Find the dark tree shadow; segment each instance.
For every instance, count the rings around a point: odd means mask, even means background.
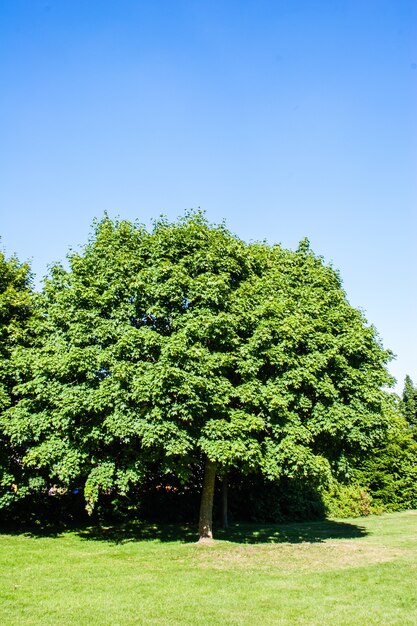
[[[355,524],[344,522],[329,520],[320,520],[322,521],[298,522],[294,522],[283,524],[256,525],[252,524],[235,524],[226,530],[221,529],[217,533],[217,538],[232,542],[248,544],[263,543],[319,543],[331,539],[350,539],[364,537],[369,533],[365,527]]]
[[[227,529],[214,529],[216,541],[224,541],[241,544],[306,543],[319,543],[329,539],[348,539],[364,537],[369,533],[364,527],[355,524],[330,520],[302,523],[272,524],[266,525],[245,523],[232,525]],[[103,541],[118,544],[135,541],[179,542],[185,543],[194,542],[198,539],[195,526],[182,525],[148,524],[139,522],[120,525],[101,527],[96,526],[78,530],[77,535],[86,540]]]

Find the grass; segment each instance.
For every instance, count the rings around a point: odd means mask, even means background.
[[[214,545],[196,545],[194,532],[188,528],[134,524],[123,527],[93,528],[61,533],[15,534],[0,534],[0,622],[2,626],[33,625],[101,625],[243,625],[379,625],[397,624],[403,626],[417,624],[417,511],[357,519],[268,526],[236,525],[228,531],[218,532]]]

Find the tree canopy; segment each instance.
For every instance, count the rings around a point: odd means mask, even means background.
[[[222,226],[211,226],[200,213],[192,213],[174,223],[159,219],[150,232],[138,224],[106,218],[96,223],[93,235],[81,252],[69,254],[69,269],[54,266],[40,298],[36,344],[14,353],[14,366],[20,373],[13,392],[18,401],[4,409],[0,423],[11,445],[25,450],[21,460],[22,466],[35,469],[52,488],[83,489],[88,509],[92,509],[103,492],[127,493],[131,486],[140,484],[151,463],[158,462],[163,471],[175,473],[185,481],[196,464],[205,465],[200,522],[200,537],[211,537],[211,509],[215,476],[233,467],[244,473],[257,472],[273,480],[285,475],[323,482],[331,475],[345,473],[349,457],[368,451],[386,430],[392,403],[384,388],[392,382],[385,367],[391,355],[381,345],[374,328],[348,303],[337,272],[312,253],[305,239],[295,252],[262,243],[245,244]]]

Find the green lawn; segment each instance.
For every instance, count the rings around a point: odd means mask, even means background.
[[[0,534],[0,625],[122,625],[129,624],[174,625],[282,624],[377,625],[397,624],[403,626],[417,624],[417,511],[351,520],[267,526],[239,525],[227,532],[219,533],[213,545],[195,545],[190,529],[134,525],[124,528],[90,529],[53,535]]]

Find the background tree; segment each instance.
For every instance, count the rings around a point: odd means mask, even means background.
[[[417,389],[414,385],[409,375],[405,376],[404,388],[402,398],[402,402],[401,406],[403,415],[410,426],[414,428],[417,426]]]
[[[285,476],[318,483],[346,471],[348,459],[369,449],[383,434],[389,421],[390,397],[382,388],[391,382],[385,367],[391,353],[382,349],[374,329],[368,326],[362,314],[349,305],[336,272],[311,252],[307,241],[303,241],[296,253],[264,244],[245,244],[221,226],[210,226],[200,213],[190,213],[174,224],[161,219],[150,233],[138,225],[106,219],[97,224],[92,239],[80,253],[69,255],[70,271],[55,266],[43,292],[41,342],[25,354],[19,365],[25,381],[16,388],[22,399],[7,411],[7,432],[14,444],[26,447],[23,464],[46,474],[52,483],[66,489],[83,487],[88,509],[92,509],[102,493],[126,493],[131,485],[140,484],[153,463],[186,481],[197,464],[204,466],[199,530],[201,539],[212,537],[212,509],[215,477],[232,469],[243,473],[260,473],[273,481]]]
[[[396,511],[417,508],[417,443],[413,437],[413,433],[408,424],[399,413],[392,419],[386,438],[364,459],[359,463],[354,475],[355,482],[366,488],[372,498],[374,510]]]
[[[4,413],[18,401],[13,393],[13,389],[19,380],[14,358],[16,351],[24,348],[31,344],[34,335],[33,328],[34,314],[36,309],[31,283],[32,279],[28,264],[20,263],[15,256],[8,259],[0,251],[0,509],[11,507],[17,500],[22,498],[30,492],[39,482],[37,476],[32,476],[24,468],[21,461],[23,452],[19,445],[13,445],[11,433],[9,427],[4,427],[7,420]]]

